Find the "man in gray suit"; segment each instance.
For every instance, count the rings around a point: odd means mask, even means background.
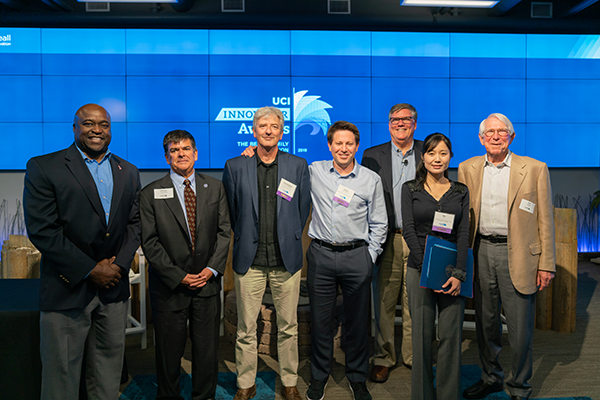
[[[289,400],[301,400],[297,387],[298,349],[297,307],[302,266],[303,262],[302,234],[310,209],[310,184],[307,164],[304,159],[278,150],[278,143],[283,134],[284,119],[280,110],[274,107],[264,107],[256,111],[253,121],[253,132],[258,144],[255,157],[240,156],[226,161],[223,180],[228,197],[232,228],[234,232],[233,267],[237,302],[238,321],[236,347],[237,391],[234,400],[246,400],[255,396],[256,392],[255,380],[257,368],[257,356],[256,323],[267,281],[270,286],[277,315],[278,335],[277,345],[283,398]]]
[[[149,284],[154,324],[156,349],[155,353],[158,385],[157,399],[168,400],[181,399],[179,382],[181,361],[186,345],[188,321],[192,347],[192,400],[214,399],[218,374],[218,361],[217,356],[221,302],[219,297],[221,277],[225,269],[231,234],[227,202],[224,188],[220,181],[195,171],[194,164],[198,156],[194,138],[188,131],[176,130],[168,133],[163,140],[166,160],[172,169],[167,175],[145,187],[140,194],[140,211],[142,222],[142,247],[149,264]]]

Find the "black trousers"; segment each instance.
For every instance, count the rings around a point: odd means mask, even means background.
[[[307,275],[307,283],[309,294],[311,318],[311,370],[312,378],[321,381],[327,381],[333,362],[334,311],[336,303],[337,287],[341,287],[343,298],[346,368],[346,376],[350,382],[366,382],[368,373],[369,353],[368,339],[370,290],[373,263],[367,246],[345,251],[336,251],[319,245],[313,241],[310,246],[307,253],[308,268]]]
[[[192,343],[192,400],[199,400],[211,399],[215,397],[218,374],[218,361],[217,357],[221,303],[219,295],[205,297],[193,297],[188,308],[182,310],[165,312],[153,310],[156,349],[155,353],[158,387],[157,400],[182,400],[180,389],[181,358],[183,357],[186,345],[188,327],[187,323],[189,319],[189,333]]]

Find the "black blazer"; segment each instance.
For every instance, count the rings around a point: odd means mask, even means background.
[[[114,288],[100,290],[86,277],[100,260],[116,256],[115,263],[128,271],[140,242],[139,195],[141,187],[139,173],[136,167],[113,154],[110,159],[114,183],[109,221],[107,225],[104,211],[93,179],[80,153],[74,144],[68,148],[51,154],[35,157],[28,161],[23,199],[26,225],[30,240],[41,253],[40,310],[45,311],[85,307],[97,293],[103,303],[123,301],[129,297],[129,280],[126,273]]]
[[[391,141],[367,149],[364,151],[361,164],[379,174],[382,180],[383,187],[389,226],[393,227],[396,220],[395,215],[393,189],[393,183],[392,160],[391,156],[392,152],[392,146]],[[418,165],[421,159],[423,142],[419,140],[414,140],[413,150],[416,164]],[[389,243],[389,235],[385,243]]]
[[[223,185],[219,180],[196,172],[196,241],[194,253],[188,233],[185,214],[180,204],[169,173],[164,177],[151,183],[142,190],[140,198],[140,211],[142,223],[142,247],[149,264],[149,283],[151,303],[153,308],[158,311],[174,311],[181,310],[189,306],[192,296],[211,296],[220,293],[221,276],[212,277],[204,287],[194,291],[180,285],[186,274],[197,274],[206,267],[210,267],[223,276],[225,270],[231,235],[230,222],[227,199]],[[173,197],[168,199],[155,199],[155,189],[173,188]]]

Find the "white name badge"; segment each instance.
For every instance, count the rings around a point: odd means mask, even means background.
[[[453,214],[439,212],[435,212],[435,214],[432,229],[434,231],[442,232],[447,234],[451,233],[455,217],[455,215]]]
[[[520,209],[528,212],[532,214],[533,214],[535,206],[535,203],[522,199],[519,207]]]
[[[174,195],[173,188],[166,188],[164,189],[154,189],[154,199],[169,199],[174,197]]]
[[[294,195],[297,185],[294,184],[282,178],[276,193],[279,196],[288,201],[291,201]]]
[[[337,202],[345,207],[348,207],[355,193],[354,191],[342,185],[340,185],[334,195],[333,200]]]

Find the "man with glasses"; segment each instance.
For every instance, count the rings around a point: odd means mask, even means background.
[[[415,178],[416,166],[421,159],[422,141],[414,140],[414,132],[417,127],[417,111],[413,105],[401,103],[393,106],[389,113],[389,129],[391,141],[365,150],[362,160],[362,164],[380,175],[384,191],[389,227],[383,253],[378,259],[373,281],[374,304],[376,323],[376,353],[374,357],[370,378],[374,382],[384,382],[388,379],[390,369],[396,365],[396,355],[394,339],[394,330],[396,306],[400,294],[401,298],[403,330],[402,347],[402,362],[410,369],[412,365],[412,356],[411,323],[405,279],[409,250],[402,236],[401,189],[403,183]]]
[[[501,341],[502,329],[499,311],[503,308],[508,328],[508,334],[512,355],[512,377],[505,382],[513,400],[528,399],[533,389],[528,382],[532,375],[532,343],[535,314],[535,294],[549,285],[554,276],[555,268],[555,244],[551,189],[548,169],[546,164],[528,157],[522,157],[510,152],[509,147],[515,136],[513,125],[507,117],[495,112],[480,124],[479,138],[486,151],[486,155],[470,158],[459,165],[458,180],[468,186],[471,195],[470,208],[470,244],[475,252],[475,275],[474,296],[477,338],[482,375],[479,381],[464,391],[463,396],[468,399],[479,399],[504,389],[504,372],[498,361],[498,355],[502,347]]]

